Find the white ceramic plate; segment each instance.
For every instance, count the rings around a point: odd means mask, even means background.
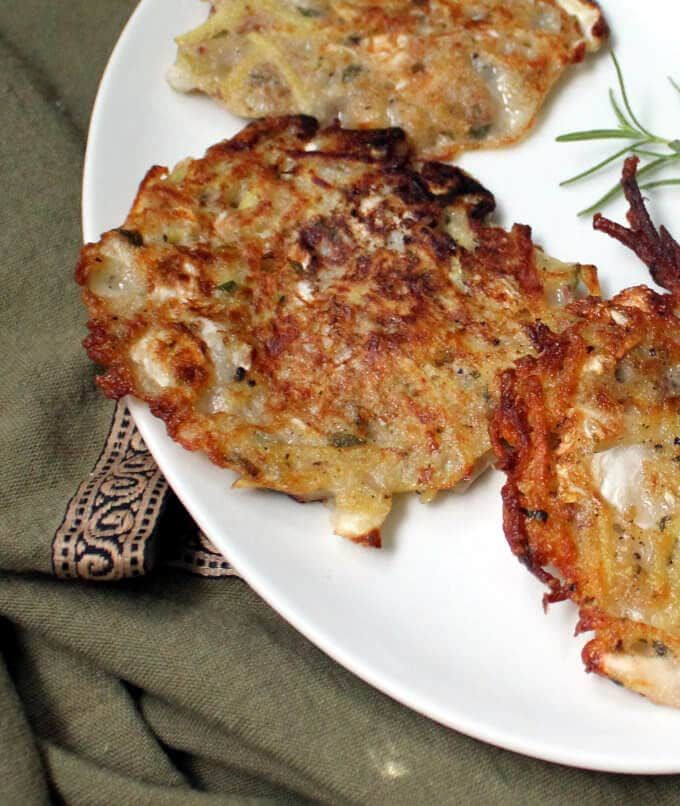
[[[594,769],[631,772],[680,772],[680,712],[660,707],[583,671],[579,653],[586,638],[572,638],[577,611],[569,604],[556,605],[544,616],[541,607],[542,588],[510,554],[501,531],[500,474],[489,471],[465,496],[443,495],[426,507],[414,497],[398,500],[386,527],[383,551],[363,549],[331,534],[327,510],[320,504],[299,505],[281,494],[230,490],[233,475],[174,444],[146,407],[132,401],[131,408],[145,440],[171,484],[197,522],[260,595],[312,641],[350,670],[396,699],[446,725],[483,740],[536,757]],[[142,0],[120,39],[104,75],[92,119],[84,177],[83,208],[84,232],[88,241],[122,222],[143,174],[151,164],[172,165],[186,155],[200,156],[208,145],[235,133],[243,124],[206,98],[177,95],[163,78],[174,57],[173,37],[203,20],[207,6],[194,0]],[[570,190],[558,188],[558,182],[614,150],[610,143],[562,145],[553,142],[559,132],[612,124],[606,91],[615,79],[607,56],[591,60],[573,72],[554,94],[536,129],[522,145],[501,151],[469,155],[462,163],[498,195],[502,223],[531,222],[536,237],[555,257],[599,264],[607,292],[647,280],[646,270],[618,244],[592,231],[589,221],[575,218],[575,212],[596,198],[615,177],[611,174]],[[668,136],[680,134],[680,99],[665,79],[670,73],[680,79],[677,43],[680,15],[676,0],[604,0],[617,48],[640,116]],[[671,216],[680,199],[680,191],[669,189],[656,193],[651,210],[678,232],[680,224]],[[608,211],[620,217],[625,209],[622,203]]]

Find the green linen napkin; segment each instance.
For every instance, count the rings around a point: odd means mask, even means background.
[[[80,346],[85,323],[72,273],[80,242],[79,190],[86,129],[96,86],[113,43],[133,7],[133,0],[6,0],[0,4],[0,177],[3,192],[0,237],[2,381],[0,388],[0,569],[0,804],[215,804],[251,802],[555,804],[570,803],[676,802],[677,779],[615,776],[562,768],[491,747],[440,726],[392,701],[339,667],[286,624],[239,579],[222,577],[228,570],[171,497],[160,512],[165,485],[124,416],[94,389],[94,370]],[[78,503],[109,457],[102,445],[115,449],[117,429],[124,432],[116,458],[137,481],[132,529],[116,501],[123,483],[114,471],[113,499],[91,498],[92,510],[78,514]],[[76,519],[87,515],[100,532],[77,525],[71,542],[64,540]],[[91,550],[103,533],[110,540],[102,554]],[[219,575],[217,579],[188,573],[176,565]],[[159,516],[143,524],[146,511]],[[113,420],[113,443],[106,441]]]

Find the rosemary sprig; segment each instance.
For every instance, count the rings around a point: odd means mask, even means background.
[[[561,182],[561,186],[570,185],[594,174],[629,153],[642,157],[652,158],[638,170],[638,177],[643,177],[680,161],[680,139],[669,139],[654,134],[640,122],[631,105],[620,65],[613,50],[611,56],[614,64],[620,96],[620,101],[613,89],[609,89],[609,100],[618,124],[616,128],[594,129],[569,133],[557,137],[557,142],[577,142],[608,139],[628,141],[625,146],[591,167]],[[592,214],[622,193],[622,186],[618,183],[592,205],[577,214],[582,216]],[[646,189],[676,185],[680,185],[680,179],[669,178],[646,183],[639,187]],[[680,94],[680,85],[670,76],[669,81],[674,89]],[[667,150],[653,150],[646,146],[659,146]]]

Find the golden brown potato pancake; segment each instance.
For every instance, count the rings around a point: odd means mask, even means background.
[[[627,161],[623,184],[631,205],[629,230],[599,217],[595,225],[626,243],[649,265],[656,280],[672,292],[661,295],[644,286],[624,290],[611,301],[585,300],[571,306],[579,321],[558,336],[541,326],[534,332],[541,356],[524,358],[501,376],[501,405],[493,418],[491,432],[499,463],[508,476],[503,492],[505,533],[513,551],[550,589],[545,602],[571,599],[580,607],[579,631],[596,631],[582,653],[587,668],[661,702],[680,707],[680,369],[680,248],[663,228],[657,233],[645,210],[635,179],[635,158]]]
[[[593,291],[597,286],[592,268],[554,262],[532,244],[529,228],[517,225],[509,232],[482,223],[495,204],[490,193],[459,169],[437,163],[412,164],[402,130],[345,131],[334,127],[319,132],[313,118],[295,117],[259,120],[231,140],[213,146],[202,159],[182,161],[172,172],[156,166],[146,176],[123,227],[84,247],[77,271],[90,316],[87,348],[92,359],[107,367],[98,383],[112,398],[132,394],[148,402],[175,440],[240,473],[239,485],[277,489],[303,500],[331,499],[336,533],[376,545],[394,493],[418,491],[426,498],[471,478],[491,455],[486,418],[495,403],[497,371],[533,349],[526,328],[539,318],[559,330],[574,320],[559,306],[573,298],[582,276]]]
[[[178,60],[168,75],[173,86],[184,91],[199,90],[220,100],[233,113],[247,118],[298,113],[313,115],[325,125],[337,120],[346,128],[399,126],[405,130],[420,153],[435,159],[450,159],[463,148],[495,147],[518,140],[533,123],[548,92],[566,68],[600,46],[608,30],[597,3],[590,0],[387,0],[379,3],[362,0],[212,0],[210,17],[204,25],[178,38]]]

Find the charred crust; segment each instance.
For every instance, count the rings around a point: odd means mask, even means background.
[[[357,247],[345,221],[337,218],[320,218],[301,228],[299,235],[299,245],[314,257],[323,244],[325,262],[340,264],[348,262]],[[316,260],[312,260],[305,273],[313,274]]]
[[[585,41],[580,41],[573,50],[571,59],[573,64],[578,64],[584,61],[586,57],[587,53],[587,49]]]
[[[626,217],[631,227],[627,228],[598,214],[593,217],[593,228],[605,233],[619,241],[634,252],[649,268],[654,281],[668,290],[676,297],[680,292],[680,246],[663,225],[657,231],[646,208],[636,177],[639,158],[632,155],[625,160],[622,175],[621,183],[625,197],[630,207]]]
[[[528,225],[514,224],[511,231],[511,235],[513,236],[518,254],[518,259],[517,264],[518,268],[516,275],[519,282],[523,289],[528,292],[541,292],[543,287],[538,272],[535,260],[535,252],[532,240],[532,233],[531,229]]]
[[[179,251],[161,258],[157,263],[155,269],[158,276],[165,281],[171,283],[175,281],[183,281],[190,278],[186,270],[184,257]]]
[[[517,369],[508,369],[500,374],[500,397],[499,404],[491,419],[490,435],[493,448],[495,452],[499,469],[509,472],[515,467],[519,447],[525,447],[528,443],[528,437],[529,427],[526,413],[521,405],[515,392],[515,387],[517,379]]]
[[[196,364],[188,363],[180,363],[175,370],[178,379],[188,386],[199,386],[207,379],[207,373],[204,367]]]
[[[421,168],[421,175],[431,195],[439,204],[450,204],[462,197],[470,197],[470,215],[475,218],[482,218],[495,209],[495,197],[484,186],[460,168],[438,162],[425,162]]]
[[[594,0],[587,0],[589,5],[598,10],[599,14],[598,18],[591,28],[591,32],[592,36],[598,39],[603,40],[610,36],[610,28],[606,19],[602,12],[600,4]]]
[[[529,336],[537,352],[541,353],[560,344],[561,340],[559,336],[553,333],[549,327],[539,320],[528,325],[526,329]]]
[[[133,246],[138,248],[144,246],[144,241],[140,232],[136,230],[121,228],[114,230],[116,232],[128,241]]]
[[[213,262],[215,259],[215,254],[204,247],[200,246],[191,246],[177,245],[175,248],[178,252],[197,262],[207,264]]]
[[[474,227],[477,238],[477,247],[471,252],[462,249],[460,256],[463,265],[471,268],[481,264],[488,270],[514,277],[524,292],[528,295],[543,296],[543,286],[535,258],[535,248],[532,242],[530,226],[515,224],[509,233],[497,227]]]
[[[406,135],[402,129],[395,127],[390,128],[355,130],[343,129],[337,123],[322,132],[320,147],[322,153],[342,158],[354,157],[368,162],[377,161],[387,165],[403,163],[409,156],[410,150]]]
[[[503,519],[505,535],[512,552],[517,558],[533,572],[535,568],[540,566],[532,555],[527,529],[519,492],[513,483],[506,483],[502,489],[503,511]]]
[[[381,540],[381,534],[379,529],[374,529],[369,532],[354,539],[358,544],[373,548],[381,548],[382,543]]]
[[[285,135],[303,143],[314,137],[319,128],[318,122],[315,118],[305,115],[292,115],[280,117],[268,117],[257,120],[250,123],[234,137],[219,144],[208,151],[214,154],[214,150],[221,151],[248,151],[253,150],[263,142]]]
[[[402,167],[410,156],[410,147],[404,131],[398,128],[356,130],[342,129],[338,123],[319,131],[315,149],[307,150],[301,147],[313,137],[303,138],[301,142],[291,143],[286,151],[288,155],[298,160],[311,159],[357,161],[368,164],[378,165],[385,169]],[[225,147],[232,141],[227,141]]]
[[[412,205],[424,204],[433,201],[434,197],[430,192],[426,183],[421,175],[413,171],[408,171],[402,170],[398,172],[394,171],[390,174],[393,191],[405,204]]]
[[[502,490],[504,534],[513,554],[535,577],[550,589],[543,598],[543,607],[572,597],[574,589],[571,584],[564,584],[544,567],[548,561],[541,548],[532,542],[529,524],[534,528],[545,529],[549,516],[547,510],[541,506],[529,505],[518,483],[518,479],[523,478],[532,454],[538,451],[544,436],[530,421],[528,406],[537,409],[542,406],[540,387],[533,381],[530,373],[536,368],[537,361],[528,357],[518,362],[518,368],[504,371],[500,379],[500,399],[498,407],[491,419],[489,432],[493,448],[497,458],[497,466],[507,474],[508,478]]]
[[[564,365],[566,357],[571,352],[580,351],[586,348],[579,336],[568,334],[554,334],[544,323],[537,321],[536,323],[527,327],[527,331],[534,346],[539,353],[541,362],[545,369],[554,373],[560,370]]]
[[[472,219],[481,221],[483,219],[494,211],[496,207],[495,197],[489,192],[485,192],[485,193],[473,198],[469,212]]]
[[[427,240],[438,261],[443,261],[448,259],[457,252],[457,246],[455,241],[448,233],[437,230],[427,230]]]
[[[514,480],[515,471],[518,467],[524,453],[530,445],[530,429],[527,414],[516,392],[517,370],[512,369],[502,372],[500,382],[501,394],[498,408],[492,417],[490,425],[490,437],[497,460],[497,466],[508,474],[508,480],[502,489],[503,511],[503,521],[505,536],[513,554],[543,581],[545,573],[531,549],[527,528],[523,498]]]
[[[603,40],[609,37],[611,32],[607,21],[603,15],[601,15],[591,29],[592,35],[597,38]]]
[[[539,581],[550,588],[543,598],[544,609],[550,604],[559,602],[569,598],[570,592],[561,582],[543,567],[545,562],[534,549],[531,543],[527,528],[526,510],[520,503],[522,497],[516,485],[510,482],[502,488],[504,533],[513,554]]]

